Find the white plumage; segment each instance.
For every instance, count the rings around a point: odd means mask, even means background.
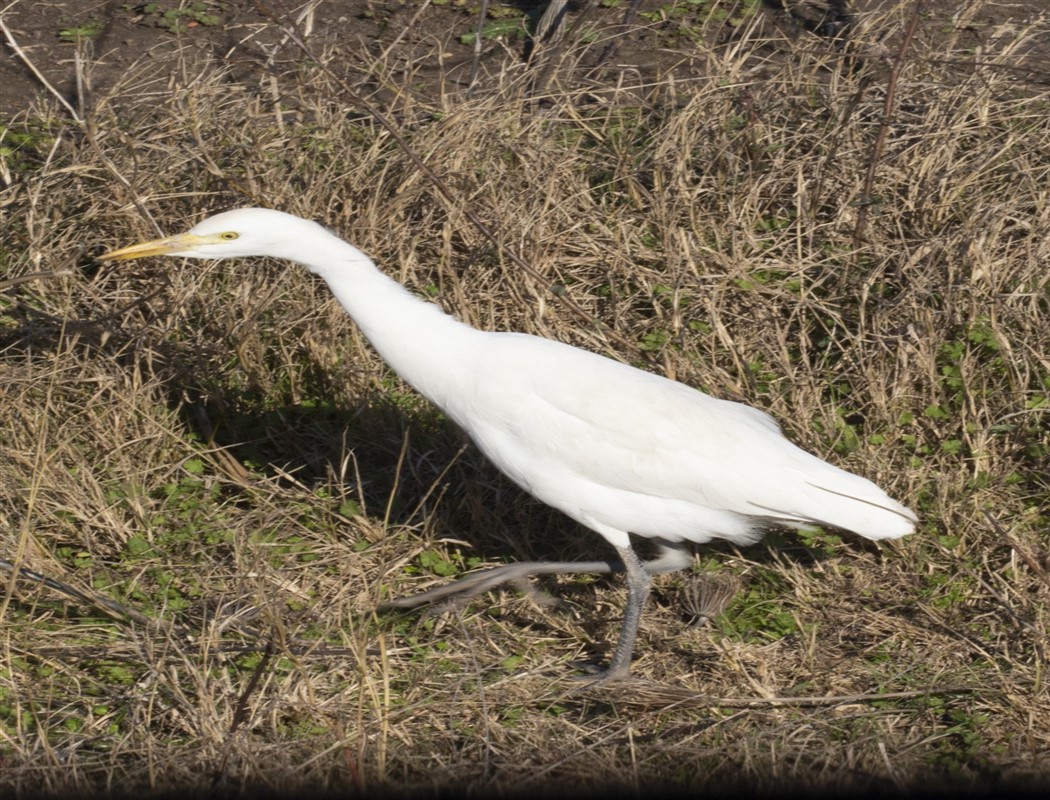
[[[247,208],[215,215],[181,235],[114,250],[102,258],[116,260],[165,255],[212,259],[265,255],[301,263],[324,280],[382,357],[405,380],[445,411],[499,468],[526,491],[603,536],[617,550],[620,560],[582,563],[514,564],[466,577],[463,581],[389,604],[404,608],[457,593],[473,594],[512,578],[543,572],[626,570],[628,579],[628,606],[620,638],[605,679],[627,676],[639,619],[653,573],[685,567],[690,560],[681,543],[723,538],[743,545],[760,539],[765,524],[825,525],[852,531],[871,539],[898,538],[914,531],[915,515],[871,482],[825,462],[788,442],[771,416],[748,406],[715,398],[684,385],[562,343],[518,333],[481,332],[459,322],[378,271],[370,258],[315,223],[274,210]],[[628,533],[658,540],[663,555],[643,564],[632,549]]]

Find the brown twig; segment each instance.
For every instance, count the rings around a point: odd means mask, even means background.
[[[990,525],[994,528],[1006,545],[1016,552],[1034,574],[1046,585],[1050,587],[1050,576],[1034,557],[1024,549],[1020,545],[988,510],[984,508],[983,514]]]
[[[50,271],[34,272],[0,281],[0,293],[18,285],[36,280],[42,280],[60,277],[66,277],[74,274],[73,270],[56,270]]]
[[[77,111],[47,79],[35,66],[18,44],[10,30],[4,22],[0,15],[0,27],[9,46],[12,50],[47,90],[67,111],[73,120],[78,124],[82,125],[84,121]]]
[[[482,51],[483,35],[488,9],[488,0],[481,0],[475,32],[470,74],[466,91],[467,96],[471,94],[477,83],[480,69],[480,62]]]
[[[228,733],[224,743],[222,758],[212,778],[212,790],[216,788],[226,772],[226,768],[232,749],[235,734],[239,728],[248,717],[247,706],[249,698],[253,694],[275,651],[274,640],[271,636],[262,655],[251,676],[247,685],[239,697],[233,713]]]
[[[935,695],[970,693],[976,691],[976,687],[954,686],[897,692],[818,696],[734,697],[720,697],[692,691],[682,687],[662,685],[653,686],[650,682],[639,680],[626,682],[621,686],[625,691],[616,695],[616,702],[642,706],[665,702],[668,708],[724,708],[821,707],[911,699]],[[606,695],[609,688],[621,688],[613,684],[602,688],[602,696]]]
[[[876,172],[882,156],[890,126],[893,121],[897,84],[905,55],[917,28],[918,22],[924,10],[926,0],[916,0],[906,29],[896,55],[893,60],[887,83],[882,116],[869,161],[861,195],[857,218],[854,229],[852,244],[855,253],[859,250],[866,228],[869,210],[874,201],[872,194]]]
[[[534,42],[537,48],[529,58],[535,58],[535,52],[539,52],[538,61],[540,69],[528,91],[535,107],[535,98],[544,91],[556,64],[559,60],[567,42],[574,41],[575,35],[594,8],[595,3],[588,6],[579,14],[568,32],[562,33],[561,29],[564,25],[565,6],[555,10],[553,2],[550,9],[551,18],[546,13],[537,28]],[[546,24],[546,29],[540,29]]]
[[[117,602],[85,589],[80,589],[62,581],[46,576],[27,567],[16,564],[4,558],[0,558],[0,570],[12,573],[17,577],[35,582],[57,591],[103,613],[112,618],[128,620],[144,625],[165,624]]]
[[[605,63],[611,59],[617,52],[625,34],[630,30],[639,9],[641,0],[631,0],[624,14],[620,29],[602,51],[589,73],[589,77],[596,78],[600,75]]]

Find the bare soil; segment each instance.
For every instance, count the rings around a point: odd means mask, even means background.
[[[455,1],[429,4],[399,0],[330,0],[297,4],[248,0],[140,3],[123,0],[50,0],[43,2],[15,1],[4,9],[4,21],[42,76],[70,102],[108,96],[133,66],[146,61],[174,68],[191,54],[194,61],[221,63],[230,70],[230,79],[255,85],[268,73],[280,73],[308,58],[289,43],[273,20],[291,18],[306,8],[303,24],[312,46],[339,75],[357,75],[377,57],[399,65],[418,64],[413,89],[424,94],[440,91],[440,86],[463,89],[475,78],[480,92],[504,70],[508,52],[524,57],[530,45],[524,31],[483,41],[480,48],[462,40],[478,28],[480,4]],[[607,65],[616,69],[599,77],[612,82],[625,72],[656,81],[671,73],[685,79],[706,69],[705,61],[691,52],[689,28],[699,28],[706,12],[703,6],[646,0],[637,9],[649,18],[620,30],[629,0],[616,3],[570,2],[564,26],[569,28],[582,14],[588,29],[608,32],[617,38],[599,43],[580,60],[584,68],[598,62],[610,42],[616,49]],[[1039,0],[1008,2],[956,2],[952,0],[924,0],[923,23],[914,49],[918,53],[935,58],[951,40],[954,46],[976,51],[993,45],[1017,25],[1047,10]],[[828,20],[835,19],[835,4],[786,0],[754,0],[746,6],[763,6],[762,26],[794,39],[829,40]],[[46,92],[38,78],[5,46],[0,64],[0,110],[7,115],[26,108]],[[1020,78],[1044,81],[1050,61],[1050,44],[1037,41],[1027,43],[1012,65]],[[546,2],[492,3],[514,21],[525,11],[534,25]],[[854,3],[849,18],[880,15],[896,4],[889,0]],[[740,27],[730,10],[714,36],[724,43],[739,37]],[[73,58],[79,44],[89,66],[79,87]],[[892,43],[893,28],[869,31],[885,48]],[[775,67],[777,48],[766,46],[762,53]],[[168,21],[163,11],[193,9]]]

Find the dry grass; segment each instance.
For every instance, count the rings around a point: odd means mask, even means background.
[[[894,85],[885,60],[863,60],[850,72],[831,49],[744,32],[735,43],[694,51],[707,62],[688,81],[609,79],[600,95],[581,89],[568,67],[554,72],[544,102],[529,110],[523,71],[510,60],[467,100],[451,86],[407,99],[417,75],[401,74],[385,110],[462,202],[448,205],[371,119],[349,116],[342,88],[311,66],[253,87],[187,57],[173,75],[144,68],[95,104],[89,129],[65,121],[58,108],[37,108],[4,124],[27,135],[4,193],[3,277],[57,273],[7,287],[0,298],[0,556],[139,612],[130,620],[7,573],[0,608],[0,783],[5,792],[316,787],[366,792],[459,786],[485,792],[642,785],[869,788],[1046,780],[1050,770],[1050,696],[1046,687],[1050,524],[1050,98],[1004,68],[1045,24],[1014,28],[976,62],[958,47],[939,63],[905,57]],[[103,247],[182,229],[211,211],[255,203],[324,220],[409,286],[480,328],[521,330],[567,341],[771,411],[804,447],[871,478],[919,511],[917,535],[881,547],[828,533],[773,535],[754,549],[703,548],[695,571],[716,576],[665,575],[645,616],[634,669],[638,684],[570,696],[571,661],[607,658],[625,596],[620,581],[579,578],[544,585],[560,608],[499,591],[456,611],[376,618],[375,605],[489,561],[591,555],[601,542],[518,492],[381,363],[322,285],[289,264],[255,261],[101,266],[90,257]],[[463,218],[468,205],[544,277],[526,276]],[[903,30],[907,18],[890,14],[856,36]],[[886,90],[893,86],[896,112],[876,152]],[[594,317],[588,325],[548,291],[554,286]],[[722,600],[710,594],[740,588],[721,616]]]

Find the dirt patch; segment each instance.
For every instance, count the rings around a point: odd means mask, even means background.
[[[5,9],[4,20],[18,49],[61,96],[73,104],[123,96],[126,76],[145,63],[210,62],[227,66],[232,80],[257,84],[310,59],[284,36],[267,9],[281,20],[293,19],[280,3],[228,2],[128,2],[120,0],[89,4],[76,0],[20,1]],[[339,74],[375,87],[384,80],[397,82],[398,72],[413,75],[412,85],[402,87],[430,102],[442,91],[489,91],[506,75],[508,51],[524,59],[531,49],[530,36],[546,3],[491,3],[489,16],[480,20],[478,4],[326,0],[307,4],[297,23],[310,48]],[[867,16],[884,16],[891,0],[859,4],[852,10],[841,5],[771,0],[714,4],[649,0],[639,4],[631,25],[622,26],[629,3],[569,3],[562,28],[592,40],[588,50],[574,59],[576,73],[600,85],[625,74],[656,82],[671,74],[682,80],[710,68],[695,50],[698,40],[729,45],[748,29],[748,41],[755,42],[754,25],[769,30],[770,45],[754,50],[755,65],[775,69],[784,35],[808,48],[843,47],[849,40],[853,24]],[[1046,9],[1038,0],[999,3],[928,0],[913,52],[916,56],[936,59],[943,53],[988,48]],[[26,109],[49,94],[8,42],[0,66],[3,115]],[[1048,71],[1050,45],[1034,40],[1019,47],[1011,66],[1020,80],[1043,81]],[[867,57],[887,57],[900,28],[887,16],[885,26],[866,29],[856,48]],[[378,62],[391,71],[381,79],[373,73]],[[599,60],[609,69],[603,73],[590,72]],[[479,46],[472,41],[480,25],[483,35]]]

